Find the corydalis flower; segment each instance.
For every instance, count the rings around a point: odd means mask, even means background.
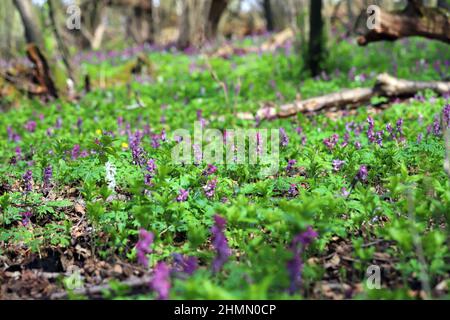
[[[205,194],[207,198],[211,198],[214,196],[216,187],[217,185],[217,179],[215,178],[207,182],[207,184],[203,187]]]
[[[208,164],[206,169],[203,171],[202,175],[207,176],[211,175],[217,172],[217,167],[211,164]]]
[[[293,171],[295,164],[296,166],[297,161],[295,159],[291,159],[290,161],[289,159],[286,169],[286,171],[289,172]]]
[[[183,202],[187,200],[189,193],[189,191],[184,189],[180,189],[179,192],[179,193],[176,199],[179,202]]]
[[[213,246],[217,253],[212,266],[214,273],[218,273],[231,254],[231,250],[228,246],[228,242],[226,237],[224,233],[225,232],[226,220],[222,217],[216,214],[214,217],[215,225],[211,228],[212,238],[212,242]]]
[[[151,244],[153,243],[154,237],[153,233],[149,232],[144,229],[140,229],[139,234],[139,240],[137,244],[136,243],[137,256],[138,262],[144,266],[144,267],[148,267],[148,261],[147,254],[149,254],[153,251],[150,248]]]
[[[31,170],[27,170],[23,176],[23,183],[25,192],[31,192],[32,190],[32,172]]]
[[[331,137],[327,138],[326,137],[323,141],[324,144],[330,151],[333,150],[337,143],[339,139],[339,135],[335,134],[334,133]]]
[[[173,255],[174,261],[174,271],[177,272],[182,272],[191,275],[197,270],[198,265],[198,261],[196,257],[192,256],[185,256],[178,253],[174,253]]]
[[[291,184],[289,189],[288,191],[288,195],[291,197],[295,197],[299,194],[298,189],[296,184]]]
[[[290,279],[290,285],[289,292],[292,294],[296,292],[298,288],[301,284],[302,276],[303,263],[301,255],[309,244],[318,236],[317,232],[313,230],[309,225],[306,231],[295,236],[291,242],[289,249],[293,253],[293,258],[287,262],[287,267]]]
[[[147,161],[146,169],[146,173],[144,177],[144,181],[147,186],[151,186],[152,185],[152,181],[151,181],[155,174],[156,168],[156,164],[154,159],[151,159]]]
[[[53,173],[52,167],[49,164],[45,169],[44,167],[43,179],[44,185],[44,189],[48,189],[50,187],[51,183],[51,181]]]
[[[279,131],[281,137],[280,138],[280,143],[282,147],[286,147],[288,145],[289,141],[289,139],[284,128],[280,128]]]
[[[30,132],[35,132],[35,130],[37,125],[35,121],[31,120],[32,121],[28,121],[25,125],[25,129]]]
[[[150,285],[151,288],[158,293],[158,300],[168,300],[171,285],[170,282],[170,270],[166,263],[160,260],[157,264],[154,270],[153,278],[152,279]]]
[[[21,213],[22,219],[22,224],[24,227],[28,226],[28,225],[30,221],[30,217],[31,219],[32,213],[28,211],[27,212],[23,212]]]
[[[71,156],[73,160],[76,160],[80,155],[80,145],[76,144],[73,148],[71,152]]]
[[[338,160],[334,160],[332,161],[333,169],[333,170],[337,172],[338,171],[340,170],[345,163],[345,161],[337,159]]]
[[[357,179],[362,182],[366,181],[368,177],[368,171],[366,165],[361,165],[356,176]]]
[[[443,126],[445,126],[450,127],[450,104],[446,104],[446,105],[443,109],[442,114],[443,114],[442,118]]]

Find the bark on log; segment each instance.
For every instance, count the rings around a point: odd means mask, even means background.
[[[365,9],[361,14],[357,20],[355,28],[356,33],[360,35],[357,40],[359,45],[363,46],[375,41],[393,41],[401,38],[413,36],[419,36],[442,41],[446,43],[450,43],[450,17],[448,11],[442,8],[430,8],[420,5],[419,2],[410,0],[404,10],[395,12],[387,12],[380,9],[378,18],[374,17],[379,23],[374,25],[371,29],[368,28],[367,23],[369,17]]]
[[[111,289],[111,285],[107,284],[100,285],[89,287],[77,289],[73,291],[73,294],[79,295],[86,296],[90,298],[102,298],[103,292]],[[128,280],[122,281],[121,284],[126,286],[130,289],[135,291],[136,289],[143,288],[147,289],[152,278],[149,276],[144,276],[141,278],[132,278]],[[61,299],[68,299],[68,292],[59,292],[51,295],[50,299],[54,300]]]
[[[259,119],[263,119],[284,118],[292,116],[298,113],[308,113],[321,111],[325,109],[329,109],[343,107],[350,105],[357,105],[369,101],[373,97],[377,96],[392,97],[405,97],[412,96],[419,91],[430,89],[439,94],[443,94],[450,93],[450,82],[446,82],[434,81],[430,82],[412,81],[396,78],[386,74],[380,74],[377,78],[376,83],[373,88],[365,88],[347,89],[340,92],[328,94],[323,96],[317,97],[280,106],[278,109],[273,107],[259,109],[256,115]]]

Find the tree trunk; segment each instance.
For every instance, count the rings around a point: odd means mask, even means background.
[[[190,44],[190,33],[191,33],[190,29],[189,16],[190,16],[189,12],[190,8],[189,4],[187,0],[182,0],[182,10],[179,29],[179,36],[177,42],[177,46],[178,48],[183,49],[187,48]]]
[[[266,22],[266,27],[267,31],[271,32],[274,31],[274,27],[273,14],[271,6],[271,0],[263,0],[263,6],[264,14]]]
[[[450,17],[444,9],[440,8],[428,8],[421,5],[420,1],[416,0],[409,0],[408,4],[404,10],[395,12],[388,12],[381,10],[378,17],[379,23],[374,25],[370,30],[367,25],[368,17],[366,11],[362,12],[357,21],[355,32],[359,34],[358,41],[358,45],[366,45],[371,42],[382,41],[393,41],[403,37],[420,36],[445,42],[450,44]]]
[[[319,74],[321,70],[321,64],[323,56],[323,28],[322,5],[322,0],[310,0],[310,32],[309,43],[308,62],[309,68],[313,77]]]
[[[212,2],[209,10],[207,26],[206,31],[206,35],[207,39],[214,39],[217,35],[218,26],[221,18],[228,5],[228,0],[212,0]]]
[[[73,68],[70,62],[70,55],[69,51],[64,42],[58,29],[56,20],[54,4],[54,0],[48,0],[49,16],[59,51],[61,55],[63,63],[67,71],[69,78],[76,83],[76,80],[74,75]]]
[[[13,0],[13,2],[19,12],[24,28],[25,32],[25,36],[27,43],[34,43],[39,46],[42,42],[42,40],[39,31],[38,25],[34,18],[33,13],[33,8],[30,0]]]

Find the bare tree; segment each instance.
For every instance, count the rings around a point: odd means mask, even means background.
[[[267,31],[274,31],[274,25],[272,8],[271,4],[271,0],[263,0],[262,2],[263,12],[264,10],[264,15],[266,22],[266,27]]]
[[[42,44],[42,40],[38,25],[34,17],[32,4],[30,0],[12,0],[15,6],[19,12],[24,28],[25,32],[25,36],[27,43],[34,43],[38,45]]]
[[[52,28],[62,60],[67,72],[70,79],[75,82],[76,80],[74,75],[73,68],[70,62],[70,56],[69,51],[59,31],[56,19],[54,0],[48,0],[48,11],[51,24]]]
[[[310,30],[309,37],[308,60],[308,65],[311,72],[313,76],[319,75],[322,60],[323,56],[323,28],[322,5],[322,0],[310,0]]]
[[[194,46],[199,46],[203,43],[205,39],[214,39],[217,35],[218,28],[220,20],[228,4],[228,0],[206,0],[202,1],[192,0],[181,0],[181,4],[182,10],[179,29],[180,29],[179,37],[177,43],[178,47],[185,48],[191,45]]]

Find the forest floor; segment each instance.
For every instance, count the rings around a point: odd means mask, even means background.
[[[23,98],[0,118],[0,216],[0,299],[122,298],[219,299],[449,299],[449,261],[450,180],[444,169],[446,133],[450,123],[449,95],[439,96],[430,91],[418,93],[414,98],[388,102],[380,98],[355,108],[269,120],[243,120],[233,116],[238,112],[254,112],[264,105],[278,106],[284,103],[339,91],[345,88],[372,87],[377,74],[387,72],[401,78],[426,81],[448,79],[450,54],[444,44],[416,39],[358,47],[350,39],[331,45],[324,71],[320,77],[311,78],[302,73],[303,61],[289,45],[271,53],[253,53],[222,58],[171,52],[144,52],[149,62],[146,73],[131,78],[128,68],[141,52],[124,52],[88,54],[79,57],[79,63],[92,76],[94,90],[74,102],[60,100],[47,103]],[[259,174],[267,163],[245,164],[204,162],[194,147],[194,160],[177,163],[171,154],[181,139],[173,133],[180,128],[193,135],[195,122],[224,132],[234,129],[274,129],[280,135],[280,151],[277,158],[278,170],[267,176]],[[210,141],[203,141],[203,152]]]

